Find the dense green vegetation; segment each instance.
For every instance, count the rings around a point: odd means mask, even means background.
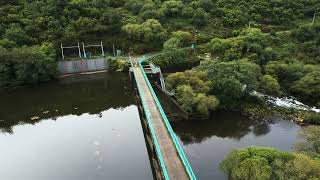
[[[179,101],[184,109],[192,112],[196,111],[206,115],[208,115],[210,109],[215,109],[219,104],[219,100],[214,96],[207,94],[210,90],[212,85],[204,72],[188,70],[188,71],[171,74],[167,79],[168,87],[170,89],[176,89],[176,95]]]
[[[307,1],[302,0],[154,0],[7,0],[1,0],[0,5],[0,87],[33,84],[50,80],[56,75],[56,61],[60,59],[60,44],[74,45],[79,42],[94,43],[103,41],[107,54],[112,54],[113,45],[124,52],[134,51],[138,54],[153,52],[162,52],[148,59],[166,70],[176,70],[183,71],[168,75],[166,79],[168,89],[175,91],[178,102],[190,113],[199,113],[208,117],[211,110],[222,108],[238,110],[249,104],[260,102],[258,98],[250,95],[255,91],[275,96],[292,95],[313,106],[320,106],[320,24],[319,20],[320,4],[318,0]],[[319,127],[308,127],[301,133],[305,141],[296,146],[297,153],[288,153],[269,148],[250,147],[246,149],[233,151],[221,164],[222,169],[233,179],[311,179],[320,177],[319,152]],[[110,66],[114,70],[125,69],[126,60],[118,61],[112,60]],[[311,113],[305,117],[306,122],[320,124],[319,114]],[[67,57],[77,56],[77,51],[65,51]],[[312,23],[315,13],[317,18]],[[204,58],[205,53],[210,55]]]
[[[225,158],[220,165],[221,169],[229,175],[230,179],[262,179],[291,179],[295,180],[320,179],[320,126],[307,126],[301,130],[300,134],[302,141],[297,143],[295,147],[295,152],[284,152],[273,148],[255,147],[250,147],[243,149],[233,151],[228,155]]]
[[[245,180],[255,180],[284,179],[302,180],[313,179],[318,179],[320,176],[320,162],[309,157],[303,154],[296,153],[284,152],[272,148],[256,147],[249,147],[245,149],[236,150],[232,151],[220,164],[221,168],[228,174],[230,179]]]
[[[207,76],[211,83],[211,91],[207,92],[210,95],[215,95],[220,101],[220,107],[233,108],[239,109],[244,103],[252,101],[252,98],[248,98],[250,93],[254,91],[259,91],[266,94],[275,96],[284,95],[293,95],[310,104],[318,106],[320,102],[319,92],[320,88],[320,66],[318,61],[319,57],[316,53],[320,50],[320,46],[317,43],[320,36],[319,31],[320,24],[304,25],[293,29],[292,32],[264,33],[259,28],[246,28],[240,31],[236,31],[233,37],[225,38],[214,38],[205,46],[201,48],[212,53],[212,58],[201,62],[200,66],[194,68],[194,71],[206,72]],[[307,48],[300,49],[304,44],[314,48],[313,54],[305,52]],[[172,82],[168,81],[169,87]]]
[[[302,141],[297,143],[295,147],[295,150],[298,152],[306,154],[311,157],[316,159],[320,161],[320,138],[319,140],[320,134],[320,127],[318,126],[307,126],[302,129],[299,134],[302,140]]]
[[[160,66],[164,70],[170,71],[171,70],[177,71],[187,69],[189,69],[199,64],[200,60],[197,56],[197,55],[196,51],[190,48],[178,49],[174,48],[172,49],[167,49],[162,53],[156,56],[150,58],[149,61],[150,61]]]
[[[54,59],[60,59],[60,44],[73,45],[79,42],[94,43],[103,41],[106,47],[106,51],[111,55],[113,43],[117,49],[121,49],[125,52],[132,50],[141,53],[158,51],[162,49],[166,51],[160,60],[162,64],[177,68],[181,67],[188,68],[199,61],[198,55],[204,52],[211,52],[215,60],[224,61],[231,61],[243,59],[259,65],[263,74],[272,76],[265,76],[261,88],[266,93],[279,95],[280,91],[296,95],[302,99],[317,104],[318,93],[313,86],[319,82],[319,74],[308,71],[298,74],[292,74],[291,68],[295,68],[294,64],[305,65],[308,70],[312,69],[309,64],[316,66],[319,62],[319,24],[310,24],[314,14],[320,10],[319,2],[315,1],[291,0],[293,1],[243,0],[234,1],[226,0],[96,0],[92,1],[82,0],[5,0],[0,2],[0,46],[8,50],[20,48],[24,46],[42,46],[48,44],[53,47]],[[274,63],[279,63],[287,68],[288,77],[290,81],[286,81],[287,75],[265,73],[265,65],[271,68]],[[195,52],[175,50],[176,48],[191,47],[192,43],[199,45]],[[67,57],[74,57],[77,52],[66,51]],[[0,71],[0,76],[8,76],[5,71]],[[249,25],[256,28],[242,30]],[[275,80],[280,84],[279,89]],[[234,85],[241,85],[234,81]]]
[[[0,86],[4,86],[21,85],[26,83],[31,84],[35,84],[53,79],[56,72],[56,67],[57,65],[54,59],[50,53],[50,47],[46,46],[38,47],[30,47],[14,48],[10,50],[0,48]]]
[[[253,99],[248,97],[250,93],[254,91],[259,91],[269,95],[293,95],[310,104],[318,106],[320,102],[319,92],[320,88],[320,67],[318,62],[319,56],[302,51],[299,47],[309,43],[301,43],[296,33],[296,31],[307,36],[311,36],[309,45],[314,47],[315,54],[320,48],[320,46],[316,44],[318,36],[313,32],[318,32],[319,25],[316,24],[312,26],[306,25],[293,30],[294,32],[290,35],[285,36],[277,34],[267,34],[256,28],[245,29],[236,33],[234,37],[226,38],[213,38],[205,47],[206,50],[211,52],[214,57],[201,62],[200,66],[194,68],[194,71],[206,72],[208,78],[211,82],[211,90],[208,94],[217,96],[220,101],[220,107],[235,108],[240,109],[241,105]],[[289,41],[284,38],[292,39],[288,44],[283,44],[283,41]],[[169,87],[172,82],[168,81]],[[296,55],[294,58],[292,54]],[[290,48],[286,47],[290,45]]]

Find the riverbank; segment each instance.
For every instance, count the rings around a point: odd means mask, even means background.
[[[315,112],[312,112],[304,110],[300,110],[292,108],[276,107],[269,106],[265,105],[261,105],[249,104],[241,108],[241,110],[242,114],[252,119],[259,119],[266,120],[271,119],[274,117],[280,117],[283,119],[289,120],[295,122],[295,123],[303,126],[310,125],[319,125],[320,123],[320,114]]]

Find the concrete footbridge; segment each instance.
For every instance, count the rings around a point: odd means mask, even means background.
[[[189,179],[196,180],[196,177],[190,165],[178,140],[161,105],[146,74],[145,70],[141,63],[146,59],[144,58],[134,59],[130,58],[131,69],[136,87],[140,114],[149,151],[152,153],[152,160],[150,160],[153,165],[154,169],[155,178],[168,180],[171,179],[177,179],[182,180]]]

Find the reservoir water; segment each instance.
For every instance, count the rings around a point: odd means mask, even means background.
[[[226,175],[219,169],[219,164],[225,157],[228,153],[237,148],[245,148],[249,146],[264,146],[277,148],[286,151],[290,151],[297,140],[297,133],[301,127],[290,121],[275,117],[268,120],[252,120],[237,113],[233,112],[216,112],[212,118],[208,120],[204,120],[184,122],[176,122],[172,124],[175,131],[184,147],[186,155],[198,178],[202,180],[208,180],[212,179],[223,180],[227,179]]]
[[[36,87],[22,87],[14,89],[0,90],[0,179],[9,180],[124,180],[144,180],[153,178],[138,111],[130,85],[129,78],[126,73],[102,73],[100,74],[71,76]],[[223,172],[219,169],[219,163],[233,148],[244,148],[252,145],[273,147],[289,151],[297,140],[297,133],[300,127],[292,122],[274,117],[267,120],[252,120],[233,112],[218,112],[209,120],[171,122],[172,126],[184,148],[187,157],[198,179],[202,180],[217,179],[227,179]]]
[[[138,111],[132,94],[130,90],[127,74],[105,73],[87,76],[72,76],[59,81],[31,88],[18,88],[14,90],[1,90],[0,95],[0,179],[7,180],[85,180],[128,179],[142,180],[153,178]]]

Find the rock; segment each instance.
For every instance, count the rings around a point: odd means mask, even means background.
[[[41,118],[39,117],[35,116],[30,119],[32,120],[39,120]]]
[[[43,114],[47,114],[51,111],[44,111]]]

